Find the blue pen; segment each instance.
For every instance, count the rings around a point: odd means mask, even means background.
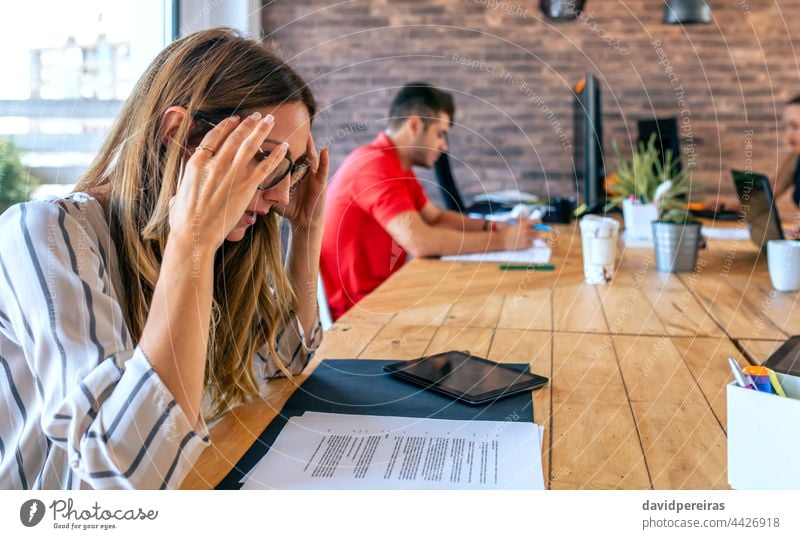
[[[553,230],[551,226],[539,223],[531,224],[531,228],[535,230],[546,231],[551,231]],[[518,222],[514,219],[512,219],[506,222],[510,225],[514,225]]]

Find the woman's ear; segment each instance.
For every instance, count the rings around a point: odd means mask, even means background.
[[[165,146],[172,140],[178,129],[181,123],[187,115],[187,111],[184,107],[178,106],[171,106],[163,113],[161,120],[161,130],[162,144]]]

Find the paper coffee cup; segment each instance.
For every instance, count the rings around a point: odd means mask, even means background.
[[[769,240],[767,247],[767,256],[769,273],[773,288],[780,292],[787,292],[800,290],[800,241],[786,240]]]
[[[582,241],[585,283],[593,285],[606,283],[613,278],[619,229],[619,223],[613,219],[591,215],[581,218],[580,225]]]

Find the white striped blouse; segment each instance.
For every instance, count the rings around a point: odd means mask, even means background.
[[[121,282],[116,253],[100,202],[83,192],[14,206],[0,216],[0,418],[0,489],[176,488],[209,442],[208,428],[203,420],[193,427],[128,331],[120,303]],[[318,320],[309,339],[305,338],[301,324],[296,319],[281,332],[276,347],[281,361],[294,373],[300,373],[321,342],[322,334]],[[252,361],[257,381],[264,385],[281,372],[265,346]]]

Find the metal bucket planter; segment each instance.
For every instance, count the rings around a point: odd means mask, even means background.
[[[652,224],[655,248],[656,267],[658,272],[689,272],[694,271],[701,240],[701,223],[678,224],[654,221]]]

